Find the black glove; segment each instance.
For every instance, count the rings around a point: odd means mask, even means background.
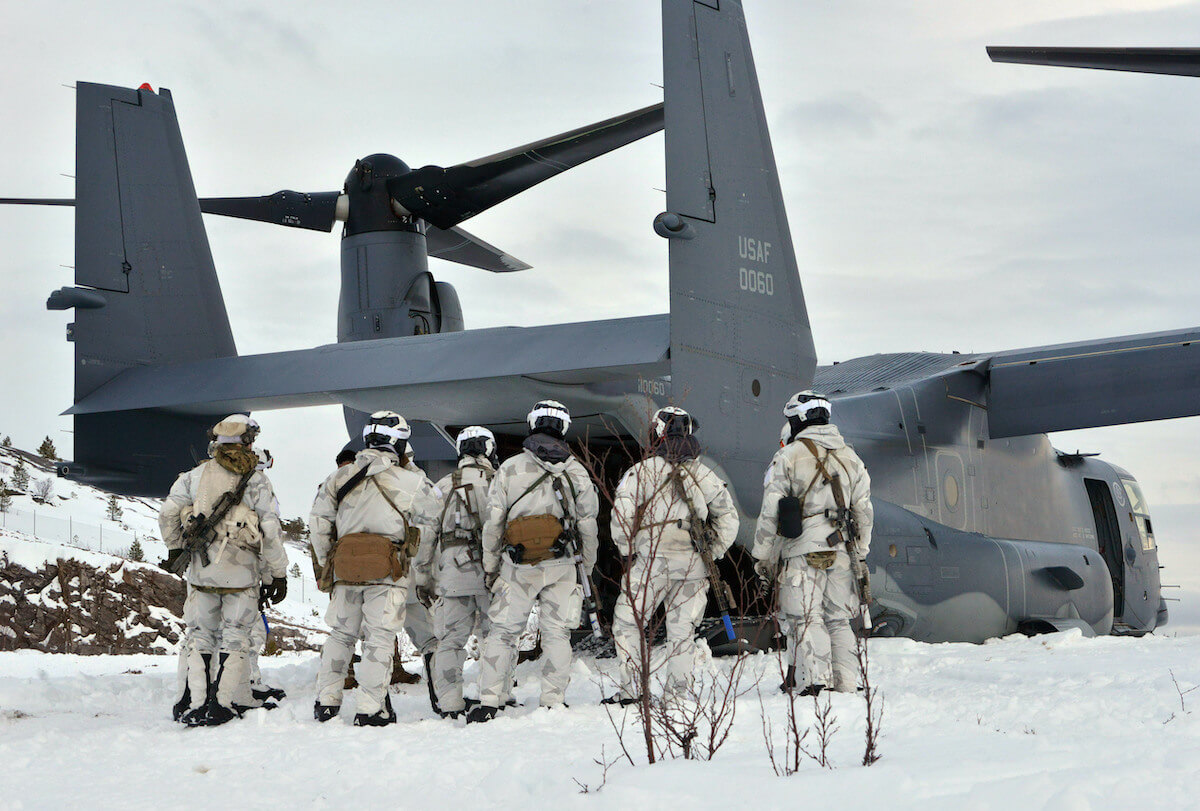
[[[284,600],[287,594],[287,577],[277,577],[272,580],[270,584],[263,586],[260,592],[260,600],[268,600],[272,605],[276,605]]]
[[[433,593],[426,587],[422,585],[418,585],[415,592],[417,600],[427,609],[431,608],[435,600]]]
[[[171,568],[180,557],[187,553],[186,548],[180,548],[168,550],[167,558],[159,563],[160,568],[168,570]]]
[[[259,594],[257,602],[258,609],[260,613],[265,611],[269,603],[269,598],[273,589],[270,584],[261,584],[259,590]]]

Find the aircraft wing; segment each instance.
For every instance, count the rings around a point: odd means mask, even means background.
[[[987,373],[990,385],[987,407],[990,436],[998,438],[1200,415],[1200,328],[1187,329],[1007,351],[991,355]]]
[[[387,408],[398,410],[408,418],[454,424],[520,422],[532,401],[545,396],[550,389],[668,373],[669,316],[658,315],[525,328],[509,327],[327,345],[311,349],[129,368],[66,411],[77,416],[148,409],[178,415],[223,413],[326,404],[344,404],[366,412]]]

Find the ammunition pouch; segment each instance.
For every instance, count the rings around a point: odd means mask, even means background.
[[[562,556],[562,547],[558,542],[563,533],[563,525],[560,519],[553,515],[545,514],[517,518],[510,521],[506,528],[504,538],[507,547],[511,547],[510,556],[514,562],[523,565],[531,565]],[[514,552],[519,549],[519,561]]]
[[[777,514],[777,534],[782,537],[792,539],[800,537],[803,531],[803,512],[801,499],[795,496],[787,496],[779,499]]]
[[[402,545],[385,536],[371,533],[353,533],[340,538],[330,558],[334,580],[348,584],[362,584],[388,578],[399,580],[407,576],[411,554],[419,543],[419,529],[417,535],[416,543],[410,543],[410,536],[416,528],[410,528],[404,541]]]
[[[818,570],[827,570],[835,563],[837,552],[829,549],[828,550],[805,553],[804,558],[807,564],[811,567]]]

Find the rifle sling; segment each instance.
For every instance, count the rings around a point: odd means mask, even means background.
[[[338,489],[335,499],[335,512],[344,499],[351,492],[366,478],[369,465],[365,465],[360,468]]]
[[[818,450],[815,443],[810,439],[806,438],[799,439],[814,457],[821,476],[830,485],[836,506],[839,511],[844,513],[847,508],[844,494],[842,488],[839,474],[830,475]],[[849,546],[851,540],[848,536],[843,539],[844,543]]]

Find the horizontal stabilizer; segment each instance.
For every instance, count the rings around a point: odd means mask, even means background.
[[[1103,47],[1026,47],[988,46],[987,51],[992,61],[996,62],[1095,69],[1196,77],[1200,76],[1200,48],[1125,48]]]
[[[519,422],[546,384],[584,385],[644,375],[650,377],[668,373],[669,317],[663,315],[525,328],[511,327],[343,343],[309,349],[129,369],[69,410],[77,416],[148,408],[178,414],[232,412],[341,403],[365,412],[388,408],[402,411],[409,419],[437,421],[441,424]]]
[[[1200,327],[1185,330],[1130,336],[993,354],[987,374],[991,385],[987,405],[990,437],[998,438],[1200,415]]]

